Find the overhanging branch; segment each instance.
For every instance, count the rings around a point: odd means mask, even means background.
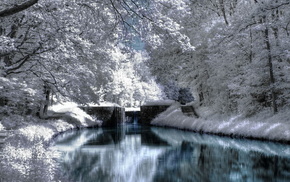
[[[12,15],[24,10],[32,6],[37,3],[38,3],[38,0],[29,0],[21,4],[17,4],[12,7],[5,9],[0,11],[0,17],[4,17]]]

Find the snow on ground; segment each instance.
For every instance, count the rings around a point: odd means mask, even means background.
[[[140,111],[140,107],[136,108],[133,108],[129,107],[131,108],[127,107],[126,106],[125,111],[131,112],[129,111]]]
[[[85,127],[91,126],[98,125],[100,126],[102,123],[102,121],[98,120],[92,116],[87,114],[86,112],[79,108],[77,104],[72,102],[68,102],[64,103],[61,103],[50,107],[49,109],[54,112],[58,113],[62,113],[65,114],[68,119],[69,120],[75,124]],[[68,118],[71,117],[73,118]]]
[[[144,104],[143,105],[143,106],[147,106],[162,105],[171,105],[177,102],[173,100],[150,100],[152,101],[148,101]]]
[[[250,118],[242,118],[241,116],[237,116],[225,119],[222,119],[218,117],[210,116],[203,117],[204,112],[202,114],[200,109],[199,112],[200,118],[190,117],[183,114],[180,108],[180,104],[176,103],[171,105],[167,110],[157,116],[150,124],[161,126],[166,126],[173,127],[181,129],[185,129],[202,132],[229,135],[258,138],[281,141],[290,141],[290,118],[289,114],[286,110],[279,113],[273,116],[271,116],[269,111],[265,111],[265,112]]]
[[[49,143],[53,136],[58,133],[64,131],[75,128],[75,126],[64,121],[60,120],[43,120],[35,119],[34,124],[29,121],[30,124],[23,125],[22,127],[14,129],[14,133],[6,138],[5,143],[0,153],[2,156],[0,162],[0,181],[6,182],[11,181],[23,181],[21,182],[30,181],[38,181],[42,182],[47,181],[55,181],[55,176],[57,173],[57,164],[54,160],[54,153],[48,149]]]
[[[79,107],[77,106],[79,105],[73,102],[63,102],[65,103],[60,103],[49,107],[50,110],[57,112],[68,112],[72,111],[72,109]]]

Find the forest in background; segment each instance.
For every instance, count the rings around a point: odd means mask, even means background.
[[[190,88],[199,106],[209,107],[214,112],[222,114],[241,114],[247,117],[255,114],[263,110],[275,113],[285,109],[289,109],[290,75],[289,77],[290,65],[290,14],[289,10],[290,2],[282,0],[211,0],[207,1],[195,0],[181,2],[186,3],[186,11],[182,11],[178,14],[172,10],[172,6],[163,6],[163,12],[169,17],[182,26],[180,32],[189,38],[191,45],[195,46],[195,50],[186,52],[174,45],[170,38],[165,40],[163,46],[156,49],[150,49],[151,65],[152,73],[158,75],[158,81],[167,85],[168,90],[174,85],[184,86]],[[179,5],[175,5],[177,10]]]
[[[124,106],[137,106],[146,100],[167,99],[177,99],[180,88],[189,88],[195,99],[196,106],[209,108],[213,113],[230,115],[239,114],[251,116],[261,111],[269,110],[273,113],[289,109],[290,100],[290,78],[288,74],[290,70],[290,14],[289,10],[290,2],[285,0],[172,0],[60,0],[3,0],[0,5],[0,109],[1,115],[25,114],[45,115],[48,105],[53,101],[71,100],[80,104],[95,103],[105,101],[114,102]],[[12,11],[20,7],[25,7],[18,11]],[[135,49],[141,45],[142,49]]]

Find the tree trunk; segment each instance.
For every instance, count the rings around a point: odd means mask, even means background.
[[[250,42],[251,40],[250,45],[250,56],[249,54],[250,63],[254,62],[253,61],[253,37],[252,30],[250,27]]]
[[[50,90],[51,89],[47,88],[45,94],[46,98],[44,106],[44,114],[47,115],[48,108],[50,101]]]
[[[274,113],[276,113],[278,112],[277,105],[277,96],[275,92],[275,88],[274,83],[275,85],[275,80],[273,70],[273,65],[271,51],[271,47],[269,37],[269,30],[267,26],[264,31],[265,41],[266,47],[268,54],[268,60],[269,72],[270,82],[272,98],[272,105]]]
[[[45,102],[44,100],[40,106],[39,115],[39,117],[42,119],[46,119],[47,117],[48,105],[49,107],[50,99],[51,91],[48,85],[46,85],[44,86]]]

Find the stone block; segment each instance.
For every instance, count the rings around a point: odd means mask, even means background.
[[[171,106],[169,105],[151,105],[149,106],[141,106],[141,108],[140,115],[141,115],[139,123],[150,125],[150,122],[159,114],[163,112],[169,107]]]

